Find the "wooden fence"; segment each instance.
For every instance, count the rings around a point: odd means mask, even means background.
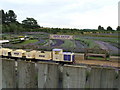
[[[38,63],[23,61],[17,61],[17,62],[11,59],[0,59],[0,89],[3,88],[119,88],[120,90],[120,71],[119,69],[100,67],[89,67],[77,65],[78,66],[72,65],[66,65],[62,66],[58,64],[54,63],[50,63],[36,62]]]

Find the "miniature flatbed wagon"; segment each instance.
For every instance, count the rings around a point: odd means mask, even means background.
[[[103,57],[106,61],[107,59],[107,57],[109,54],[106,50],[102,49],[86,49],[85,52],[84,56],[87,61],[88,57]],[[98,52],[99,52],[99,53],[98,54]]]

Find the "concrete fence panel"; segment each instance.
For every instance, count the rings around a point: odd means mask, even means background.
[[[48,63],[39,63],[37,64],[38,70],[38,88],[57,88],[59,86],[58,83],[59,82],[58,79],[59,78],[58,71],[58,66],[59,65],[55,64],[50,63],[52,64]]]
[[[102,68],[101,76],[101,80],[100,81],[101,85],[100,88],[116,88],[112,85],[114,84],[115,74],[115,70],[111,68]]]
[[[116,69],[115,72],[114,76],[115,74],[114,79],[113,86],[114,88],[118,88],[120,90],[120,70]]]
[[[16,88],[16,79],[15,66],[15,61],[13,60],[6,59],[2,59],[2,88]]]
[[[72,66],[66,65],[65,67],[64,65],[63,72],[63,88],[85,88],[86,78],[86,68],[84,67],[76,66]]]
[[[102,69],[96,67],[94,68],[87,68],[86,79],[86,88],[100,88],[100,83],[101,77]]]
[[[37,88],[37,77],[36,72],[35,63],[24,61],[18,61],[18,73],[17,71],[18,77],[18,88]]]
[[[0,58],[0,90],[2,89],[2,58]]]

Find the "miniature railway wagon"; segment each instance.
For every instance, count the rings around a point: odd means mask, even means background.
[[[37,51],[33,50],[34,51],[27,52],[25,53],[26,59],[35,59],[35,56]]]
[[[3,48],[0,48],[0,56],[2,56],[2,52]]]
[[[74,53],[68,52],[63,52],[63,50],[61,49],[53,49],[53,60],[56,61],[69,62],[73,62],[74,60]]]
[[[63,61],[63,50],[61,49],[53,49],[52,54],[53,52],[53,60],[56,61]]]
[[[74,62],[74,53],[68,52],[64,52],[63,54],[64,60],[63,58],[64,62]]]
[[[21,49],[13,51],[12,50],[11,55],[12,57],[21,58],[25,58],[26,56],[25,55],[26,51]]]
[[[63,52],[63,49],[54,49],[51,51],[37,51],[35,50],[31,51],[27,51],[20,49],[14,50],[6,48],[1,48],[0,51],[0,55],[6,57],[18,59],[19,58],[25,60],[31,60],[40,61],[38,60],[46,61],[50,61],[61,62],[65,62],[69,63],[74,61],[74,53],[68,52]]]
[[[51,60],[52,58],[52,52],[50,51],[37,51],[35,55],[35,59],[46,60]]]
[[[11,53],[12,49],[5,48],[1,48],[0,53],[1,56],[5,57],[10,57],[11,55]],[[2,54],[3,55],[1,55],[1,54]]]

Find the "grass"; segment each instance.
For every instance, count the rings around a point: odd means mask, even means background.
[[[69,40],[64,40],[64,44],[60,45],[63,47],[69,48],[74,47],[74,45],[73,41]]]
[[[40,45],[45,45],[48,41],[49,43],[49,40],[45,40],[45,42],[41,43],[38,44]]]
[[[21,43],[15,45],[24,45],[37,42],[39,40],[28,40],[24,41]]]
[[[98,35],[100,34],[95,34],[87,33],[89,34],[85,34],[81,35],[84,36],[88,35],[86,36],[97,37],[105,37],[116,38],[120,38],[120,36],[118,35],[109,35],[111,34],[105,35],[100,35],[102,34]],[[104,33],[103,32],[103,34],[104,34]],[[119,33],[118,32],[118,34],[119,34]]]
[[[99,47],[98,45],[94,43],[94,41],[89,39],[88,41],[88,39],[80,38],[76,38],[76,40],[79,40],[86,44],[88,44],[86,45],[90,48]]]
[[[120,43],[118,38],[108,39],[102,39],[98,38],[100,39],[88,39],[91,40],[95,40],[107,42],[112,44],[113,42],[117,48],[118,46],[119,48]]]
[[[101,57],[96,57],[98,56],[94,57],[90,56],[92,57],[88,57],[88,59],[93,60],[105,60],[105,58]],[[109,58],[106,59],[109,60]]]

